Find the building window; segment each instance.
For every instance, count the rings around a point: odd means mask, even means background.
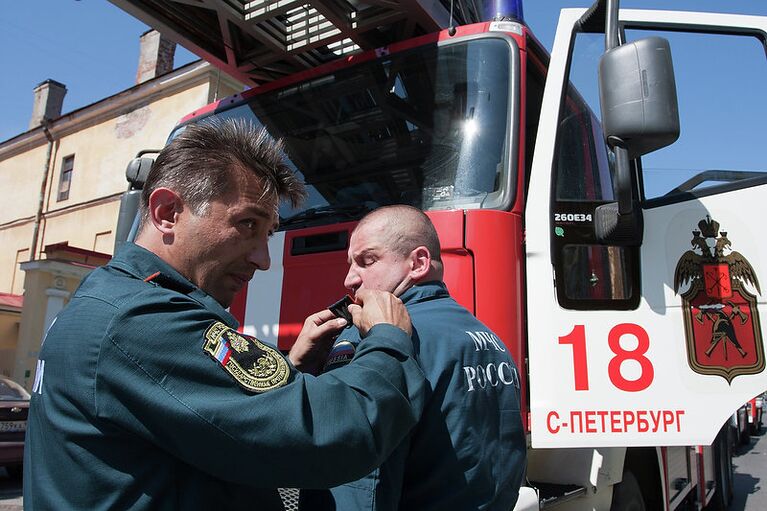
[[[58,191],[58,197],[57,201],[63,201],[68,199],[71,185],[71,182],[74,165],[74,155],[70,155],[63,158]]]

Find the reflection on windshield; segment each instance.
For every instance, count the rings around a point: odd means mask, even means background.
[[[289,218],[306,210],[314,212],[297,217],[315,224],[359,217],[366,211],[385,204],[404,203],[424,209],[438,209],[480,207],[488,196],[498,191],[506,166],[505,162],[509,103],[509,44],[501,38],[486,38],[442,46],[430,45],[359,65],[282,89],[254,96],[247,104],[216,114],[217,117],[246,117],[265,126],[274,137],[283,139],[291,163],[308,185],[309,197],[302,209],[292,210],[286,207],[281,211],[282,223],[291,229]]]

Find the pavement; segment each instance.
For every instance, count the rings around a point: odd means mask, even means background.
[[[767,510],[767,487],[765,483],[767,479],[767,435],[764,426],[758,435],[752,435],[749,443],[738,447],[735,451],[733,456],[734,474],[733,485],[734,483],[733,500],[728,511],[762,511]]]

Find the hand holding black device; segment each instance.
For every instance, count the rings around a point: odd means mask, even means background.
[[[348,325],[351,326],[353,323],[353,319],[351,314],[348,309],[348,306],[356,302],[348,294],[327,308],[337,317],[342,318],[346,320]]]

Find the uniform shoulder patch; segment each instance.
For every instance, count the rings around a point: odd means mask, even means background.
[[[290,368],[284,357],[274,348],[260,341],[254,337],[240,333],[221,322],[216,322],[205,331],[203,350],[223,367],[241,387],[250,392],[261,393],[280,387],[286,384],[290,375]]]

